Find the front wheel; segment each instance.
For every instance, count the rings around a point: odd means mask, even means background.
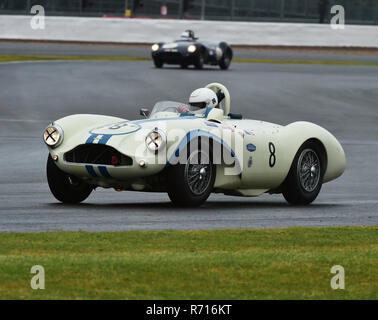
[[[195,58],[194,67],[195,65],[196,69],[203,69],[204,62],[205,60],[203,50],[199,51]]]
[[[76,177],[68,175],[58,168],[50,154],[47,161],[47,178],[49,187],[52,193],[57,200],[64,203],[70,203],[72,204],[79,203],[87,199],[93,190],[93,187],[92,187]]]
[[[199,206],[205,202],[213,190],[216,174],[216,166],[211,162],[210,151],[205,148],[201,148],[190,153],[185,164],[178,164],[169,168],[167,174],[167,189],[169,197],[174,204],[178,206],[193,207]]]
[[[323,151],[317,143],[310,141],[303,144],[296,154],[287,177],[282,186],[282,193],[288,203],[295,205],[304,205],[309,204],[315,200],[319,193],[321,188],[325,169],[325,163]]]
[[[224,70],[228,69],[231,63],[232,56],[230,51],[228,49],[224,54],[219,62],[219,65],[222,70]]]
[[[162,68],[164,63],[163,62],[161,59],[157,58],[153,58],[154,66],[157,68]]]

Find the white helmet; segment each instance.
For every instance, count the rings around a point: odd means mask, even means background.
[[[216,107],[218,103],[217,94],[216,96],[215,92],[210,89],[206,88],[199,88],[192,92],[189,98],[189,104],[192,106],[200,108],[212,107]]]

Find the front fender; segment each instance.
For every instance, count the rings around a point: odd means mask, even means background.
[[[241,177],[242,172],[242,168],[241,163],[239,159],[240,155],[238,155],[228,143],[220,137],[211,132],[199,129],[197,129],[188,132],[185,136],[180,139],[178,143],[175,143],[171,145],[167,153],[167,166],[176,164],[182,161],[183,152],[186,152],[186,148],[189,144],[192,141],[199,138],[203,138],[208,139],[213,141],[213,158],[214,164],[224,164],[224,161],[231,162],[230,160],[234,160],[234,164],[230,167],[225,168],[225,175],[232,176],[237,176]],[[238,137],[238,135],[234,135],[234,139]],[[237,150],[242,150],[242,148],[237,148]],[[184,162],[186,159],[186,154],[184,154],[185,157]],[[223,155],[223,158],[220,156]],[[240,142],[242,143],[242,139]]]
[[[53,122],[62,127],[64,134],[63,142],[59,147],[52,150],[63,152],[63,153],[68,151],[80,144],[84,144],[89,135],[89,131],[93,129],[94,127],[98,127],[126,120],[121,118],[116,117],[99,115],[89,114],[78,114],[65,117]]]
[[[298,150],[305,141],[312,139],[316,139],[322,144],[326,152],[327,161],[325,174],[322,182],[327,182],[337,178],[344,172],[346,165],[346,160],[344,151],[341,145],[335,137],[327,130],[313,123],[303,121],[299,121],[287,125],[283,130],[284,140],[289,142],[285,151],[287,158],[292,160],[288,162],[290,165],[287,171],[288,173],[292,162]]]

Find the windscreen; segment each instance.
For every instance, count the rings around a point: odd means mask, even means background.
[[[160,101],[155,104],[152,110],[151,115],[151,116],[159,112],[170,112],[178,114],[187,113],[193,112],[198,110],[199,108],[194,107],[180,102],[168,101]]]

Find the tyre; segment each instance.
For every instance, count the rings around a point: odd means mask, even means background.
[[[231,52],[228,48],[224,53],[220,61],[219,62],[219,67],[223,70],[225,70],[229,68],[231,62],[232,56]]]
[[[191,207],[199,206],[205,202],[213,190],[216,174],[216,168],[211,158],[211,151],[207,144],[203,143],[202,149],[200,146],[192,151],[190,147],[187,148],[189,150],[185,165],[180,163],[169,168],[167,174],[167,189],[169,197],[174,204],[178,206]]]
[[[195,59],[194,65],[196,68],[197,69],[203,69],[204,61],[204,54],[203,50],[200,50],[196,56]]]
[[[153,58],[153,61],[156,68],[162,68],[164,63],[163,62],[163,61],[158,58]]]
[[[182,69],[187,69],[188,68],[188,64],[186,63],[181,63],[180,66]]]
[[[315,200],[319,193],[322,185],[325,168],[325,152],[321,146],[317,143],[312,141],[309,141],[304,143],[298,151],[294,159],[289,172],[282,186],[282,193],[287,202],[293,205],[304,205],[309,204]]]
[[[49,187],[51,191],[55,198],[61,202],[65,203],[69,203],[73,204],[81,202],[88,198],[94,188],[92,187],[81,180],[73,176],[71,176],[65,173],[58,168],[49,154],[47,162],[47,178]]]

